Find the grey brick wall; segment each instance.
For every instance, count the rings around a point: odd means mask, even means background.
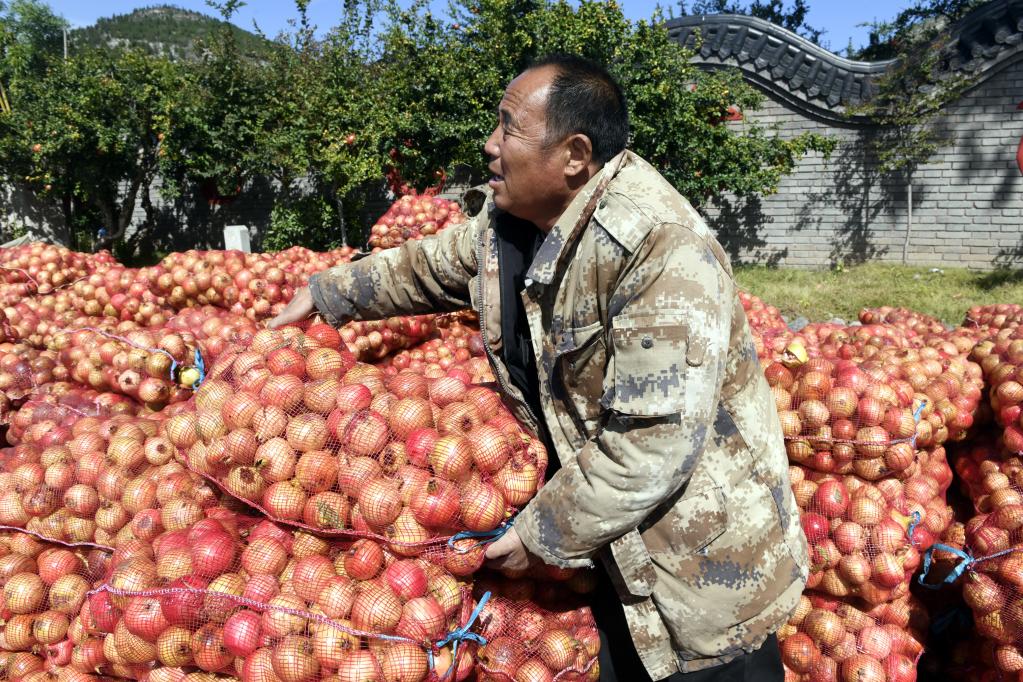
[[[838,139],[837,149],[828,161],[813,153],[800,161],[794,173],[782,179],[777,193],[745,204],[726,196],[705,211],[720,240],[736,262],[815,267],[872,260],[901,262],[907,224],[907,179],[881,176],[868,148],[875,131],[866,126],[843,126],[817,118],[768,94],[764,108],[747,114],[750,121],[777,128],[782,136],[791,137],[808,130]],[[950,141],[913,174],[913,220],[907,257],[909,264],[968,267],[982,269],[1018,265],[1023,259],[1023,177],[1014,157],[1023,132],[1023,112],[1016,109],[1023,97],[1023,58],[1022,54],[987,77],[944,111],[936,124],[950,132]]]

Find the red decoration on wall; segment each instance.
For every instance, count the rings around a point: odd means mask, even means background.
[[[1016,153],[1016,160],[1017,166],[1023,175],[1023,138],[1021,138]],[[1019,110],[1023,110],[1023,102],[1020,102],[1015,109]]]

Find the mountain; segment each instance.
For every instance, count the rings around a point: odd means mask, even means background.
[[[195,41],[209,35],[223,26],[226,22],[197,12],[168,5],[157,5],[138,9],[130,13],[99,19],[94,25],[72,30],[69,34],[70,49],[81,48],[110,48],[135,47],[173,59],[191,59],[196,57]],[[271,44],[264,38],[233,25],[229,25],[243,55],[256,59],[266,58]]]

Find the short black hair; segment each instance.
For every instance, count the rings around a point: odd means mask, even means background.
[[[552,82],[546,106],[546,143],[552,144],[572,134],[583,133],[591,140],[594,159],[603,164],[625,149],[628,142],[629,126],[627,103],[621,87],[603,66],[593,61],[576,55],[557,53],[543,57],[530,65],[529,70],[552,66],[557,71]]]

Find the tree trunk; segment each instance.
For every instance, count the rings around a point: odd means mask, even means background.
[[[912,174],[908,175],[907,192],[908,199],[907,204],[907,217],[906,232],[903,246],[902,257],[902,265],[908,265],[908,251],[910,243],[911,233],[913,221],[913,187]]]

